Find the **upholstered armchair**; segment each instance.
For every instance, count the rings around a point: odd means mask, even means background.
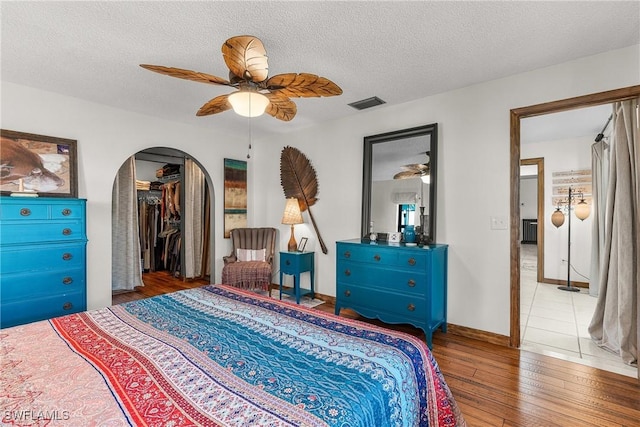
[[[269,290],[272,281],[273,261],[275,249],[276,228],[237,228],[230,231],[230,236],[232,243],[232,251],[230,255],[223,257],[224,265],[222,272],[222,283],[245,289],[256,289]]]

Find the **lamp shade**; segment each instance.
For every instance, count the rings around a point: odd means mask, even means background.
[[[554,226],[559,227],[563,225],[565,218],[564,219],[564,214],[561,212],[559,206],[553,213],[551,217],[551,221]]]
[[[575,210],[576,217],[581,220],[585,219],[589,216],[590,212],[590,208],[588,204],[586,203],[584,199],[580,199],[582,200],[576,205]]]
[[[266,96],[258,92],[242,90],[233,93],[228,96],[228,100],[237,114],[246,117],[256,117],[263,114],[270,101]]]
[[[304,223],[297,198],[287,198],[285,208],[282,219],[282,224],[292,225],[296,224],[300,224]]]

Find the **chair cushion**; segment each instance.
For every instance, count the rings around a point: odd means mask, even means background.
[[[245,249],[237,248],[236,253],[237,260],[241,262],[252,261],[265,261],[266,257],[266,249]]]

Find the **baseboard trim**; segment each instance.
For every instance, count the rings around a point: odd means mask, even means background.
[[[462,336],[468,338],[475,339],[493,344],[502,346],[509,347],[510,337],[490,332],[448,323],[447,326],[447,333]]]
[[[565,280],[555,279],[543,278],[542,283],[552,284],[557,285],[565,286],[567,285],[567,281]],[[580,288],[589,288],[589,283],[585,282],[575,281],[571,281],[571,285]]]

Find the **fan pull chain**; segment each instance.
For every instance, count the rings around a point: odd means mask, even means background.
[[[249,141],[248,148],[247,159],[250,159],[251,157],[250,152],[251,154],[252,144],[252,125],[251,118],[249,115],[248,119],[249,123]],[[249,111],[251,111],[251,96],[249,99]]]

